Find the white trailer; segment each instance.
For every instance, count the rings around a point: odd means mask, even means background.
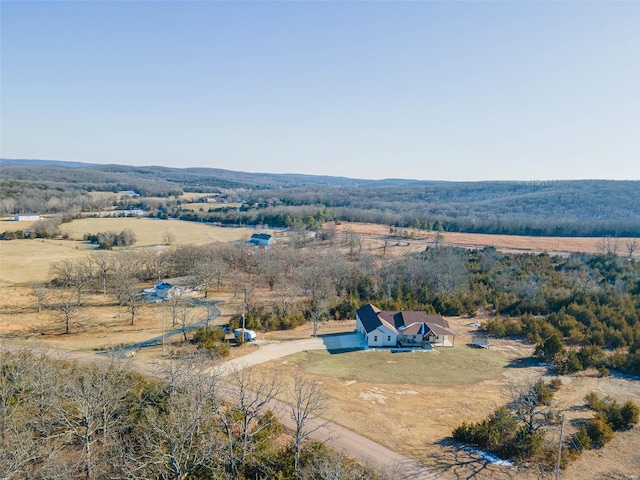
[[[256,339],[257,335],[255,331],[247,329],[239,328],[238,328],[234,330],[234,337],[238,340],[242,337],[243,337],[245,342],[248,342]]]

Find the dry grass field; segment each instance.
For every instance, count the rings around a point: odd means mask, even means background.
[[[218,243],[227,243],[246,240],[255,231],[247,228],[223,228],[198,223],[175,220],[159,220],[144,218],[87,218],[60,225],[61,231],[70,235],[73,240],[53,240],[45,239],[0,241],[0,286],[45,281],[49,280],[49,268],[52,263],[69,258],[76,258],[88,255],[95,247],[81,241],[84,234],[112,231],[117,233],[130,228],[136,235],[136,243],[130,248],[137,249],[158,246],[163,246],[164,237],[167,232],[173,235],[174,245]],[[7,224],[25,224],[30,222],[7,222]]]
[[[174,244],[193,244],[197,245],[215,242],[230,242],[247,239],[251,234],[253,230],[245,228],[227,228],[215,227],[195,222],[188,222],[177,220],[162,220],[146,218],[84,218],[60,226],[61,233],[68,233],[73,240],[81,240],[84,234],[112,231],[118,233],[123,230],[130,229],[135,233],[137,239],[135,244],[136,248],[163,244],[163,238],[166,233],[171,233],[174,237]]]
[[[0,241],[0,294],[3,286],[48,281],[50,277],[49,270],[51,264],[59,260],[84,257],[93,251],[93,247],[85,243],[72,241],[40,239],[22,240]]]
[[[540,253],[545,252],[551,254],[579,252],[592,253],[597,253],[603,238],[589,237],[546,237],[503,235],[475,234],[445,232],[443,244],[447,245],[471,248],[482,248],[486,246],[491,246],[503,251]],[[351,230],[376,243],[374,248],[378,250],[382,248],[381,244],[389,234],[389,227],[382,225],[344,222],[337,226],[337,231]],[[391,247],[402,247],[406,250],[422,249],[426,245],[434,242],[435,233],[429,232],[415,231],[415,236],[409,239],[392,239],[388,242]],[[625,255],[625,243],[629,238],[619,238],[615,240],[619,255]],[[640,258],[640,251],[634,252],[634,258]]]

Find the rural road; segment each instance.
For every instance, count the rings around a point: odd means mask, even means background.
[[[218,300],[206,301],[194,299],[193,303],[207,308],[210,313],[210,315],[203,319],[185,326],[170,331],[164,334],[142,342],[117,349],[115,352],[124,353],[159,344],[164,340],[171,337],[184,334],[202,326],[208,322],[213,322],[221,313],[217,305],[220,301]]]

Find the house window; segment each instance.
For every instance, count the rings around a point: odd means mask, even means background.
[[[374,336],[374,342],[377,342],[377,336],[378,335]]]
[[[388,341],[391,341],[391,337],[389,335],[388,337]]]

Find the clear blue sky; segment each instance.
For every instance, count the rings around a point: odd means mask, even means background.
[[[203,166],[255,172],[288,172],[371,178],[393,177],[448,180],[601,178],[640,179],[640,2],[228,2],[27,2],[1,1],[1,156],[5,158],[39,158],[136,165]]]

